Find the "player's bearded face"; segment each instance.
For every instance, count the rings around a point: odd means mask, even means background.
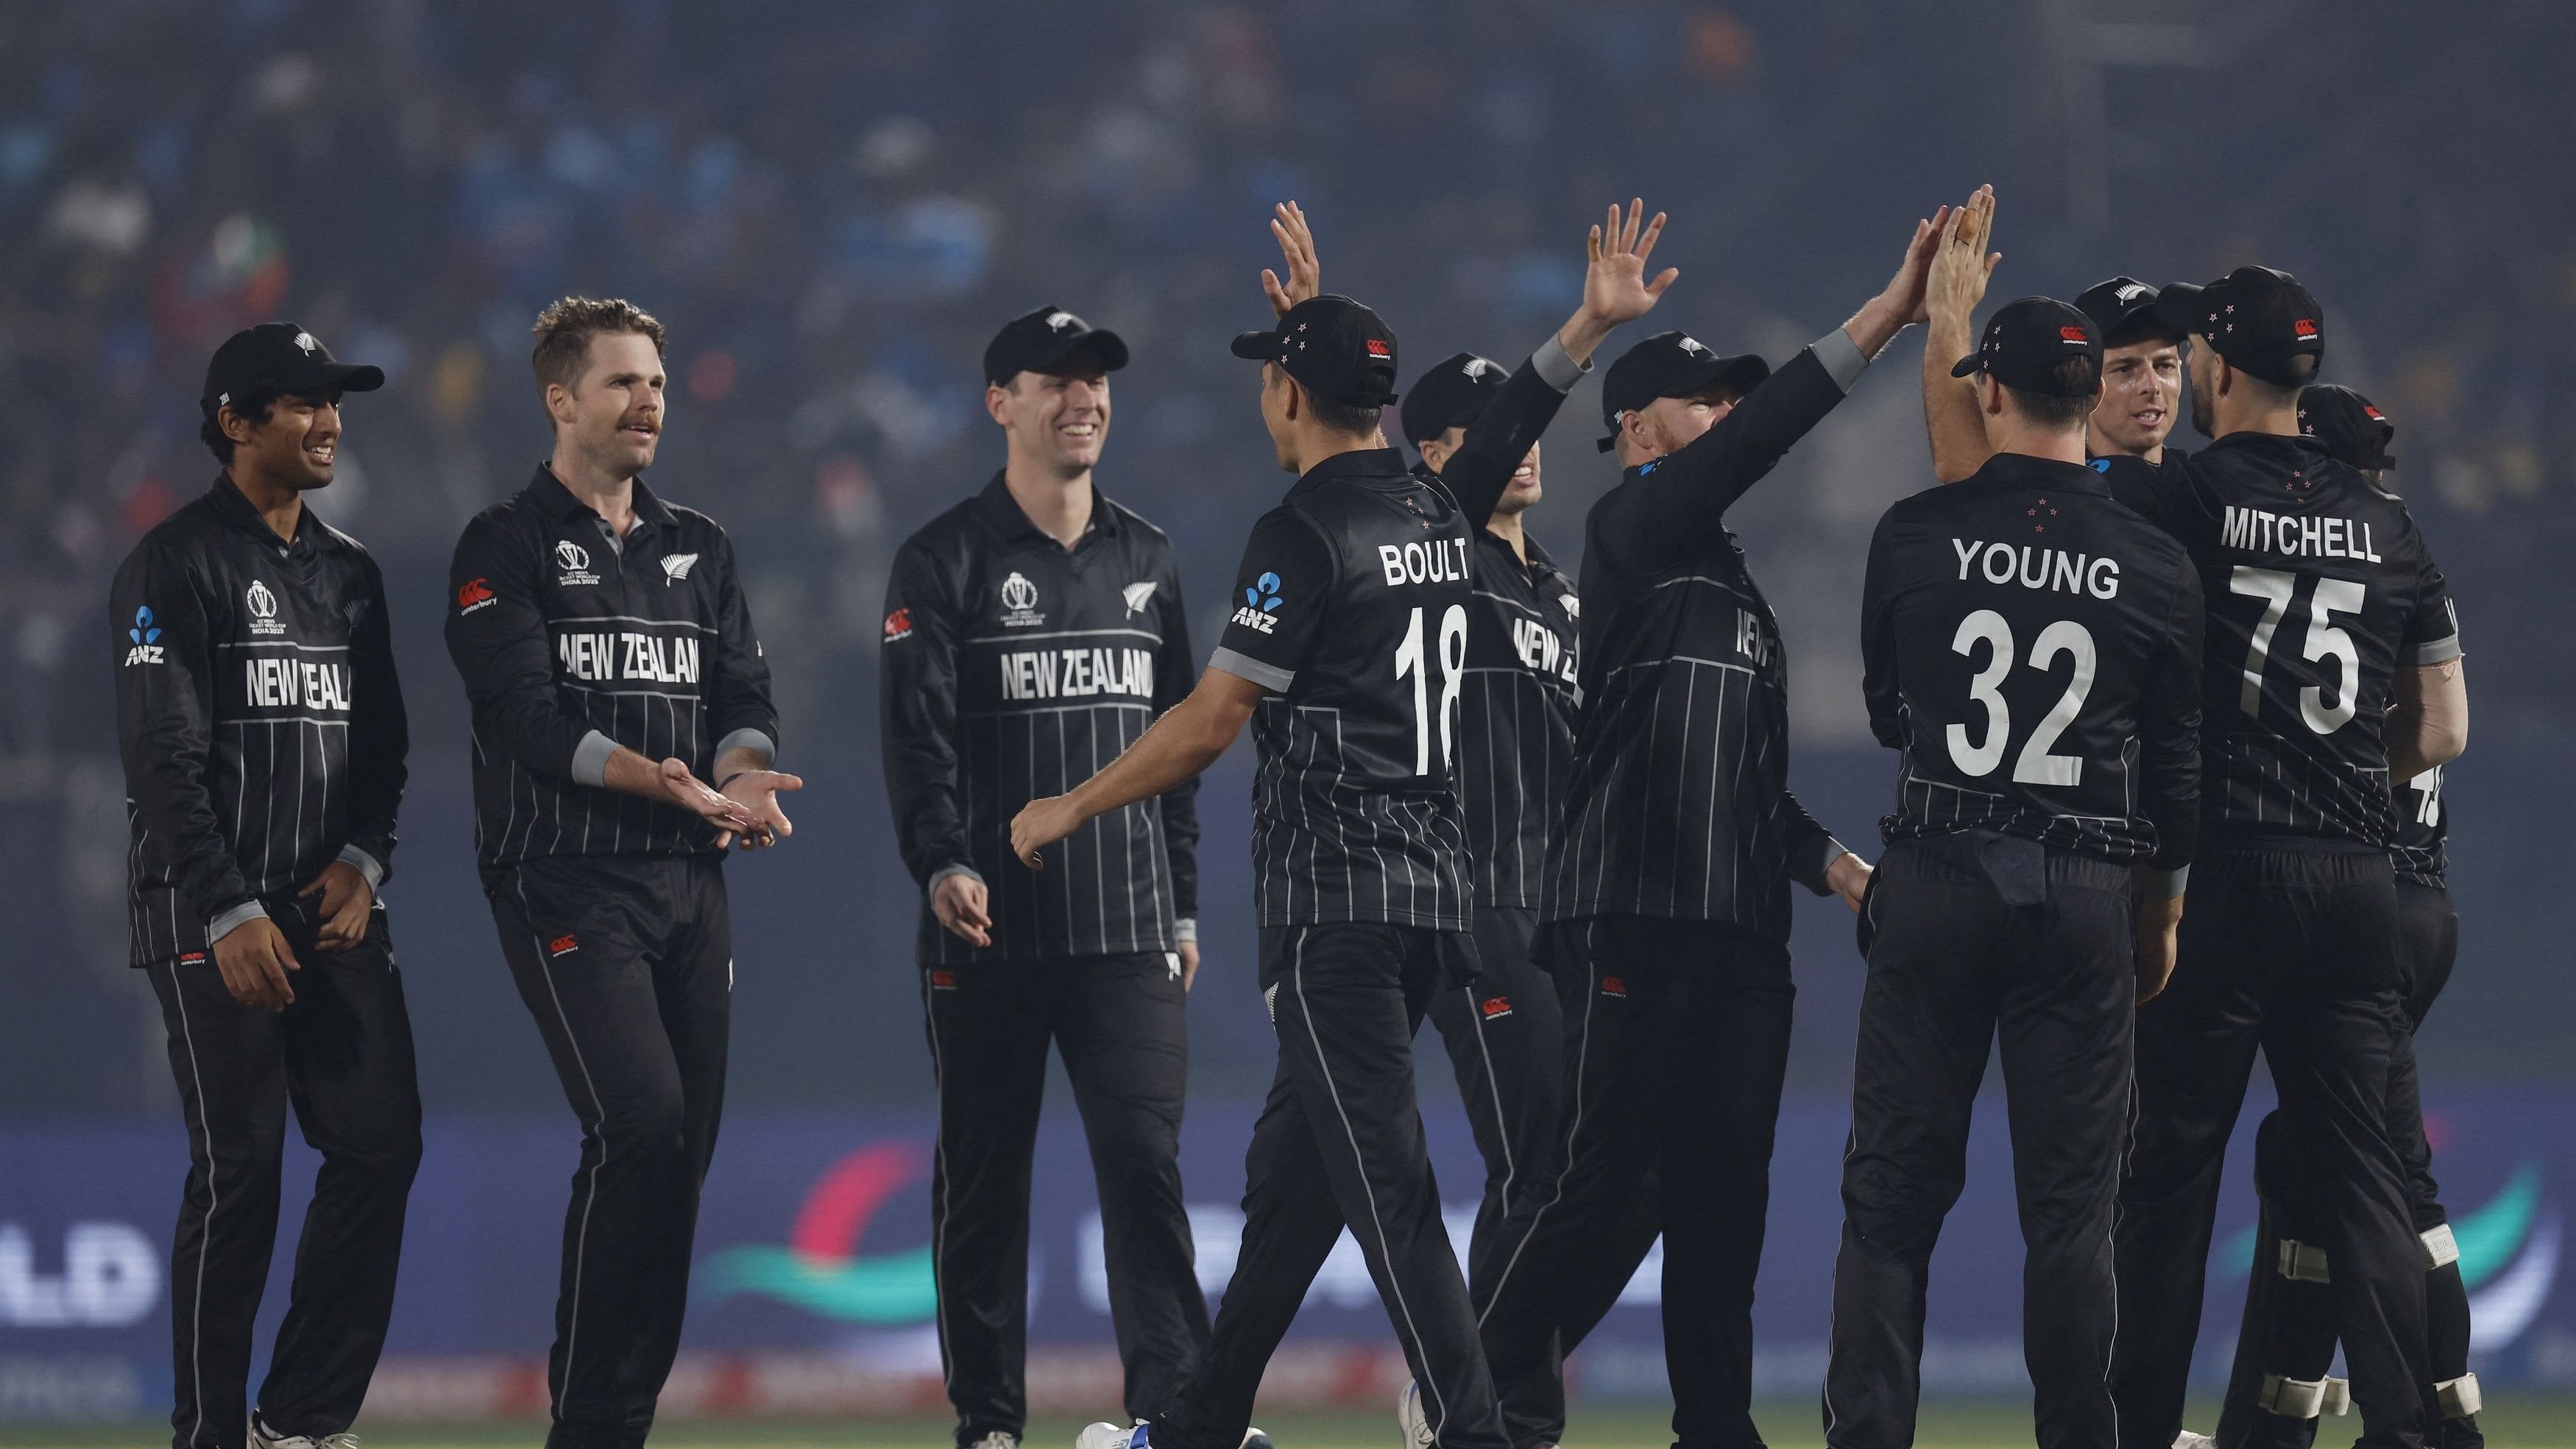
[[[614,476],[632,476],[651,466],[663,424],[666,379],[660,355],[650,338],[633,332],[596,335],[590,342],[585,371],[566,399],[569,418],[559,411],[557,420],[568,428],[577,448]]]
[[[1735,402],[1731,394],[1720,388],[1692,396],[1659,398],[1641,410],[1656,457],[1673,453],[1693,442],[1731,412]]]
[[[2091,420],[2103,438],[2121,451],[2140,452],[2159,446],[2171,430],[2182,382],[2182,365],[2179,347],[2158,338],[2105,350],[2103,369],[2104,392]]]
[[[2190,349],[2188,374],[2192,419],[2195,428],[2205,437],[2215,437],[2215,352],[2204,345],[2195,345]]]
[[[266,422],[257,425],[249,443],[236,443],[236,457],[247,454],[261,476],[301,491],[327,487],[335,477],[336,449],[341,433],[337,391],[308,397],[286,396],[275,399]]]

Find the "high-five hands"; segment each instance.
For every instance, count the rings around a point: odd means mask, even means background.
[[[2001,254],[1984,251],[1991,235],[1995,198],[1991,185],[1982,187],[1951,213],[1948,227],[1943,228],[1930,266],[1922,321],[1937,319],[1963,327],[1987,290],[1988,281]]]
[[[1289,276],[1284,286],[1275,272],[1266,268],[1261,273],[1262,287],[1276,314],[1283,316],[1296,304],[1320,294],[1320,265],[1311,230],[1298,203],[1292,200],[1275,205],[1270,227],[1281,248]]]

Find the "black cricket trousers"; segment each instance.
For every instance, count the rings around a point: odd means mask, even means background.
[[[1563,1095],[1564,1010],[1556,977],[1535,959],[1537,912],[1528,908],[1478,907],[1472,919],[1483,975],[1471,986],[1443,986],[1433,994],[1427,1014],[1442,1036],[1486,1174],[1466,1264],[1472,1301],[1486,1304],[1503,1256],[1494,1251],[1511,1198],[1547,1181],[1561,1143],[1560,1106]],[[1565,1428],[1561,1363],[1611,1307],[1660,1231],[1660,1210],[1652,1181],[1631,1205],[1624,1228],[1595,1248],[1626,1267],[1613,1287],[1606,1272],[1597,1279],[1608,1291],[1561,1313],[1558,1340],[1549,1347],[1546,1366],[1517,1406],[1528,1424],[1506,1421],[1516,1443],[1557,1442]]]
[[[641,1445],[680,1339],[700,1191],[715,1145],[725,1081],[733,962],[721,855],[675,857],[556,857],[487,871],[486,885],[511,973],[546,1046],[583,1134],[565,1222],[554,1340],[548,1357],[552,1449]]]
[[[1751,1417],[1752,1302],[1767,1218],[1769,1166],[1788,1051],[1795,992],[1784,946],[1721,923],[1609,915],[1553,925],[1544,944],[1564,1017],[1564,1088],[1559,1137],[1541,1181],[1515,1197],[1499,1230],[1491,1282],[1478,1282],[1482,1336],[1513,1444],[1520,1449],[1551,1440],[1563,1425],[1559,1358],[1618,1296],[1659,1228],[1665,1243],[1661,1315],[1680,1449],[1752,1449],[1761,1442]],[[1660,1205],[1660,1218],[1640,1218],[1639,1205]]]
[[[2275,1192],[2331,1259],[2334,1309],[2368,1446],[2416,1446],[2428,1421],[2421,1387],[2427,1380],[2422,1246],[2412,1226],[2405,1167],[2388,1129],[2388,1084],[2406,1039],[2393,867],[2383,852],[2303,843],[2206,849],[2195,863],[2175,973],[2166,991],[2139,1011],[2136,1056],[2138,1107],[2115,1239],[2121,1322],[2111,1372],[2122,1449],[2169,1449],[2178,1430],[2197,1334],[2223,1159],[2259,1046],[2281,1098],[2283,1155]]]
[[[290,1102],[303,1137],[323,1158],[298,1243],[289,1304],[257,1402],[270,1430],[318,1439],[347,1430],[359,1411],[391,1317],[408,1194],[422,1151],[413,1040],[383,907],[376,908],[360,943],[335,953],[316,948],[317,917],[297,901],[271,910],[301,969],[289,975],[296,1000],[277,1015],[233,1000],[213,962],[156,963],[147,970],[167,1026],[169,1053],[192,1153],[172,1250],[170,1279],[174,1345],[174,1449],[238,1449],[245,1441],[253,1326],[267,1280],[280,1207],[280,1169]]]
[[[932,1204],[939,1333],[947,1391],[958,1417],[956,1443],[968,1446],[992,1432],[1024,1434],[1027,1255],[1033,1154],[1050,1039],[1062,1054],[1088,1140],[1099,1197],[1112,1322],[1124,1371],[1126,1412],[1141,1418],[1176,1394],[1207,1345],[1211,1324],[1199,1284],[1177,1159],[1187,1077],[1185,994],[1176,956],[1154,952],[921,967],[925,1012],[939,1111]]]
[[[1428,1016],[1442,1038],[1486,1173],[1467,1260],[1470,1284],[1487,1277],[1495,1234],[1512,1193],[1536,1172],[1554,1140],[1561,1090],[1562,1015],[1553,978],[1532,959],[1536,912],[1528,908],[1478,907],[1472,916],[1482,975],[1471,985],[1442,985],[1429,1000]]]
[[[2106,1378],[2116,1324],[2111,1237],[2131,1097],[2130,1056],[2136,984],[2130,867],[2017,842],[1963,835],[1891,843],[1865,899],[1868,971],[1859,1020],[1851,1133],[1841,1183],[1846,1216],[1832,1281],[1831,1350],[1823,1401],[1827,1444],[1834,1449],[1898,1449],[1915,1441],[1929,1261],[1945,1217],[1962,1190],[1972,1107],[1992,1050],[1999,1040],[2024,1255],[2024,1357],[2034,1386],[2036,1443],[2043,1449],[2112,1449],[2115,1424]],[[1981,846],[2025,852],[2028,905],[2012,905],[1980,860]]]
[[[2440,1427],[2425,1438],[2443,1449],[2480,1449],[2484,1442],[2469,1387],[2470,1318],[2468,1300],[2424,1128],[2413,1040],[2452,974],[2458,946],[2458,921],[2446,889],[2402,879],[2397,881],[2407,1031],[2391,1071],[2387,1103],[2389,1132],[2406,1167],[2413,1226],[2426,1245],[2425,1290],[2430,1382],[2423,1390]],[[2274,1204],[2270,1184],[2290,1169],[2282,1146],[2283,1118],[2276,1110],[2258,1126],[2256,1160],[2257,1191],[2264,1199],[2240,1336],[2216,1437],[2228,1449],[2308,1449],[2319,1427],[2317,1416],[2263,1403],[2268,1379],[2315,1383],[2327,1375],[2337,1338],[2332,1291],[2295,1254],[2284,1275],[2280,1242],[2311,1243],[2314,1234]]]
[[[1441,1449],[1505,1449],[1506,1441],[1460,1268],[1445,1228],[1415,1096],[1412,1039],[1432,992],[1446,986],[1464,952],[1441,932],[1372,922],[1261,928],[1260,978],[1279,1044],[1278,1069],[1246,1154],[1245,1227],[1235,1270],[1219,1307],[1209,1354],[1173,1403],[1152,1418],[1155,1449],[1234,1449],[1243,1437],[1264,1369],[1345,1226],[1358,1242],[1421,1392],[1423,1408]]]

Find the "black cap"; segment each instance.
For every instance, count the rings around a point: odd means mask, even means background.
[[[1503,387],[1508,371],[1491,359],[1463,351],[1441,362],[1420,377],[1403,395],[1399,416],[1406,441],[1417,443],[1443,435],[1449,428],[1472,425]]]
[[[2397,461],[2387,450],[2394,437],[2394,425],[2366,397],[2348,388],[2326,383],[2303,388],[2298,403],[2300,432],[2316,438],[2333,458],[2359,470],[2376,471],[2395,468]]]
[[[2009,389],[2036,394],[2071,397],[2093,396],[2099,389],[2102,347],[2100,330],[2082,310],[2053,298],[2033,296],[2010,302],[1989,317],[1979,349],[1952,368],[1954,378],[1984,372]],[[2060,366],[2070,358],[2089,359],[2090,368],[2068,375]]]
[[[295,322],[271,322],[240,330],[219,346],[209,363],[201,396],[201,409],[208,418],[235,400],[265,392],[288,396],[305,396],[331,392],[363,392],[382,388],[385,378],[380,367],[339,363],[317,339]]]
[[[2074,305],[2091,319],[2106,348],[2127,345],[2152,339],[2179,342],[2187,335],[2183,329],[2161,318],[2156,312],[2158,289],[2123,274],[2094,285],[2078,295]]]
[[[1643,408],[1659,398],[1692,396],[1722,384],[1739,400],[1768,378],[1771,368],[1755,354],[1719,355],[1681,331],[1674,330],[1652,334],[1628,349],[1606,371],[1602,390],[1603,420],[1611,433],[1597,444],[1604,453],[1615,447],[1621,414]]]
[[[1294,305],[1271,330],[1245,332],[1235,337],[1230,350],[1239,358],[1280,364],[1288,374],[1321,400],[1353,406],[1380,407],[1395,402],[1396,340],[1391,330],[1373,310],[1346,296],[1325,293]]]
[[[1073,370],[1074,363],[1087,363],[1105,373],[1123,368],[1130,358],[1123,340],[1113,332],[1095,329],[1070,312],[1052,305],[1041,307],[1012,320],[998,332],[985,351],[983,365],[988,384],[1006,385],[1020,372],[1056,373]]]
[[[2313,295],[2290,274],[2263,267],[2245,265],[2205,287],[2173,282],[2159,291],[2157,314],[2190,336],[2202,338],[2233,366],[2279,387],[2299,387],[2308,380],[2292,371],[2291,359],[2301,355],[2323,358],[2322,311]]]

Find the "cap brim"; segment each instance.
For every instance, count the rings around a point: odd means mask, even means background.
[[[1953,365],[1950,375],[1956,378],[1965,378],[1981,370],[1981,353],[1972,353]]]
[[[1050,374],[1059,374],[1073,370],[1073,364],[1083,361],[1095,363],[1102,372],[1117,371],[1129,363],[1129,352],[1122,339],[1112,331],[1094,329],[1063,340],[1062,345],[1041,353],[1030,361],[1024,370]]]
[[[296,396],[329,391],[348,393],[378,390],[385,384],[385,374],[375,365],[333,363],[315,365],[303,375],[280,381],[280,392]]]
[[[2195,284],[2170,283],[2160,289],[2153,308],[2153,316],[2187,336],[2195,334],[2205,317],[2203,296],[2206,289]]]
[[[1688,368],[1667,383],[1659,393],[1658,397],[1691,397],[1707,391],[1712,387],[1723,385],[1739,399],[1767,380],[1771,369],[1759,355],[1743,354],[1715,358]]]
[[[1261,330],[1238,333],[1229,345],[1233,355],[1241,359],[1268,362],[1276,360],[1279,349],[1278,333],[1274,330]]]

